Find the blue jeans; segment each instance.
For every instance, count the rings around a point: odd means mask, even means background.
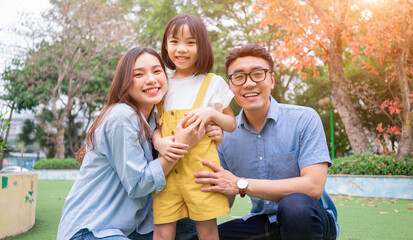
[[[277,213],[277,222],[271,223],[269,221],[267,215],[259,215],[251,217],[245,221],[241,219],[237,219],[218,225],[220,240],[233,239],[266,239],[289,240],[312,239],[329,240],[336,239],[336,233],[335,222],[333,218],[324,208],[320,203],[307,195],[299,193],[294,193],[283,198],[279,203]]]
[[[146,234],[142,235],[136,232],[136,231],[131,234],[127,237],[122,235],[114,236],[110,236],[103,238],[96,238],[90,230],[86,229],[82,229],[71,238],[71,240],[96,240],[100,239],[111,240],[152,240],[153,238],[153,232]],[[178,240],[193,240],[197,239],[197,235],[196,231],[195,222],[189,219],[182,219],[177,222],[176,234],[175,239]]]

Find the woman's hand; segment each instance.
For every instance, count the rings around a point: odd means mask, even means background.
[[[173,136],[166,137],[162,138],[161,136],[161,132],[160,128],[157,128],[154,132],[152,137],[154,148],[166,159],[164,160],[175,162],[184,157],[184,155],[188,152],[189,146],[188,144],[175,142],[175,137]]]
[[[211,124],[206,127],[206,135],[211,138],[211,139],[215,141],[217,147],[221,144],[224,138],[224,136],[222,128],[215,124]]]
[[[164,137],[158,140],[156,145],[154,144],[155,149],[168,161],[172,161],[174,162],[184,157],[184,155],[188,153],[189,146],[188,144],[175,142],[175,138],[174,136],[170,136],[168,137]]]

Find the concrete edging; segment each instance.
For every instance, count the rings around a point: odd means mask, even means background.
[[[325,190],[330,194],[341,194],[345,195],[369,197],[388,198],[413,199],[413,176],[392,176],[370,175],[328,175]]]
[[[328,175],[325,189],[330,194],[337,194],[368,197],[390,198],[413,199],[413,176],[392,176],[370,175]],[[68,169],[66,170],[40,170],[30,171],[33,173],[37,173],[39,179],[60,180],[75,180],[80,170]]]
[[[78,169],[58,169],[54,170],[34,170],[30,172],[37,173],[38,175],[38,179],[55,180],[74,180],[77,178],[79,171]]]

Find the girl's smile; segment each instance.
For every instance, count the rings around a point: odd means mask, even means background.
[[[197,60],[197,43],[195,38],[190,31],[189,27],[185,23],[181,28],[176,36],[168,35],[166,48],[168,52],[169,57],[176,67],[176,71],[173,78],[183,78],[191,76],[194,72]]]

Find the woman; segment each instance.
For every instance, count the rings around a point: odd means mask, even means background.
[[[178,159],[182,158],[189,148],[202,137],[189,133],[198,131],[192,126],[183,129],[184,118],[179,124],[175,134],[187,139],[190,145],[175,143],[175,147],[180,149],[177,153],[177,158],[169,161],[162,157],[154,159],[152,153],[151,134],[155,127],[154,105],[161,101],[167,90],[167,79],[165,73],[165,68],[158,54],[150,48],[133,48],[120,59],[111,86],[107,104],[93,123],[87,134],[86,143],[79,152],[77,157],[83,161],[79,174],[66,200],[58,230],[58,239],[129,239],[152,239],[153,224],[151,192],[160,192],[165,184],[165,177],[175,164]],[[180,225],[193,233],[195,228],[192,223],[187,220]]]

